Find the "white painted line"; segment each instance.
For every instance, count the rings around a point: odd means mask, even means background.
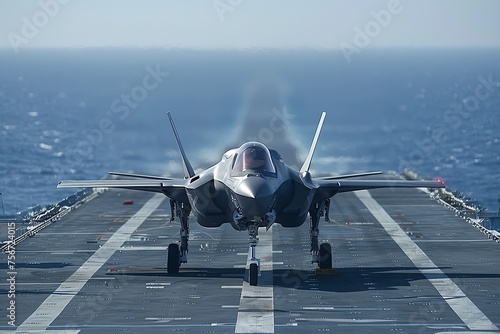
[[[390,311],[393,309],[389,308],[381,308],[367,307],[341,306],[314,306],[310,307],[302,307],[303,310],[308,310],[329,311],[339,311],[343,312],[350,311]]]
[[[22,251],[16,251],[16,253],[54,253],[53,251],[47,250],[26,250]],[[93,250],[88,249],[86,250],[68,250],[63,251],[61,250],[57,252],[59,253],[65,252],[68,253],[92,253],[95,251]],[[38,233],[37,235],[39,235]]]
[[[475,240],[460,240],[456,239],[452,240],[435,240],[421,239],[415,240],[415,242],[422,243],[435,243],[439,242],[448,243],[454,243],[458,244],[463,243],[480,242],[484,242],[488,243],[492,241],[489,239],[483,238],[485,239]]]
[[[39,235],[96,235],[109,234],[113,234],[113,232],[73,232],[69,231],[67,232],[40,232],[36,234]]]
[[[112,280],[116,278],[114,277],[92,277],[89,279],[96,280]]]
[[[257,256],[260,260],[261,275],[259,278],[258,286],[250,286],[248,282],[244,280],[241,296],[235,331],[235,333],[274,333],[274,311],[273,288],[273,254],[272,250],[273,246],[273,241],[272,234],[273,226],[266,232],[266,228],[259,228],[259,243],[256,249]],[[247,274],[250,265],[251,255],[249,250],[247,260]]]
[[[334,318],[296,318],[295,321],[309,322],[322,323],[320,322],[342,323],[368,324],[371,323],[382,323],[393,322],[396,320],[390,319],[356,319]],[[468,334],[468,332],[464,332],[466,333]]]
[[[244,287],[240,285],[238,286],[221,286],[221,289],[241,289]]]
[[[437,332],[434,334],[498,334],[498,332],[496,331],[458,331],[446,331],[444,332]]]
[[[60,334],[77,334],[81,331],[79,330],[51,330],[43,333],[49,333]],[[13,334],[25,333],[34,334],[39,334],[42,332],[36,331],[31,331],[19,332],[19,330],[15,330],[17,331],[2,331],[2,333],[8,334],[12,333]]]
[[[382,207],[378,203],[370,194],[367,190],[363,190],[354,192],[361,202],[365,205],[386,231],[419,270],[429,281],[458,316],[470,330],[499,330],[484,314],[464,293],[450,278],[445,275],[419,247],[407,235]]]
[[[145,320],[154,321],[165,323],[168,323],[172,321],[184,321],[191,320],[191,318],[189,317],[171,318],[159,318],[147,317],[149,318],[145,318]]]
[[[222,305],[222,308],[239,308],[239,305]]]
[[[117,249],[117,250],[128,251],[165,251],[166,253],[167,247],[168,246],[161,247],[163,246],[122,246],[118,248]]]
[[[110,237],[99,249],[46,299],[17,329],[19,332],[28,331],[44,331],[59,315],[84,286],[87,282],[110,258],[114,253],[130,236],[147,218],[151,213],[155,211],[165,198],[164,194],[155,194],[148,202]]]

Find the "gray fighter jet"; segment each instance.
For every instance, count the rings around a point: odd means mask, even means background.
[[[324,216],[327,221],[330,198],[339,193],[365,189],[410,187],[443,188],[443,183],[436,181],[378,180],[356,179],[360,177],[381,174],[381,172],[375,172],[316,178],[310,174],[311,163],[326,114],[323,111],[307,157],[300,170],[296,170],[286,165],[279,153],[259,142],[246,142],[238,148],[227,151],[219,163],[199,173],[195,173],[185,153],[170,113],[168,115],[181,156],[184,169],[184,178],[172,178],[124,173],[109,173],[117,176],[128,177],[133,179],[120,179],[85,181],[60,181],[57,188],[81,187],[88,188],[121,188],[162,193],[171,199],[172,211],[180,219],[181,227],[180,233],[181,239],[180,246],[176,243],[170,244],[168,248],[167,270],[170,275],[178,273],[180,265],[187,262],[189,231],[189,217],[192,213],[199,225],[212,228],[219,227],[223,224],[230,224],[238,231],[248,231],[252,258],[250,266],[249,281],[250,285],[257,285],[258,277],[258,262],[255,251],[258,240],[258,227],[270,228],[274,224],[279,224],[285,227],[300,227],[310,216],[310,235],[312,262],[318,264],[320,268],[332,268],[331,244],[318,242],[320,217]]]

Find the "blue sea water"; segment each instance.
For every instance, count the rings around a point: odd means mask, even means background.
[[[500,49],[398,49],[364,50],[348,63],[340,51],[310,50],[153,50],[131,49],[25,49],[16,54],[10,49],[0,51],[0,188],[6,213],[12,214],[33,204],[54,203],[71,194],[71,190],[55,189],[59,179],[100,179],[110,170],[182,176],[177,150],[166,116],[167,110],[172,112],[190,159],[196,169],[205,168],[218,161],[226,148],[237,146],[250,137],[270,142],[280,132],[269,121],[253,122],[263,110],[286,119],[288,138],[298,150],[283,155],[293,164],[298,164],[310,144],[321,110],[329,112],[313,163],[314,172],[318,174],[411,168],[430,178],[440,177],[446,180],[448,186],[476,199],[491,211],[497,211],[497,199],[500,195]],[[287,150],[282,142],[277,149]]]

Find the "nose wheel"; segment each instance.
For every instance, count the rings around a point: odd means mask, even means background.
[[[319,254],[319,268],[322,269],[332,269],[332,254],[331,245],[328,243],[323,243],[320,245]]]
[[[168,246],[167,268],[168,275],[169,274],[178,274],[180,266],[180,254],[179,245],[175,243],[173,243]]]
[[[251,263],[250,265],[249,280],[249,284],[252,286],[257,286],[258,284],[258,264],[256,263]]]

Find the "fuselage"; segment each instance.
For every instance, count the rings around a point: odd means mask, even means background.
[[[186,189],[187,197],[192,209],[192,213],[200,225],[207,227],[217,227],[224,223],[230,223],[237,229],[245,229],[246,225],[250,223],[265,226],[275,223],[280,224],[285,227],[294,227],[302,225],[305,221],[316,190],[315,184],[311,181],[309,173],[300,173],[285,164],[278,152],[269,149],[259,142],[249,142],[236,149],[230,150],[224,154],[220,162],[193,178]]]

